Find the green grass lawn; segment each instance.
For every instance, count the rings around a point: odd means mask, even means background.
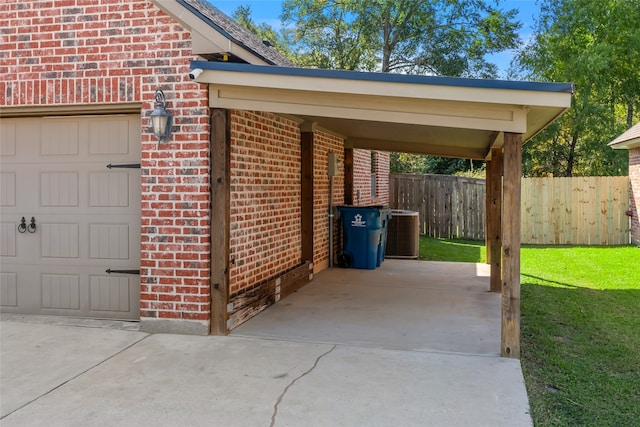
[[[521,250],[521,360],[535,426],[640,426],[640,248],[630,246],[618,247],[559,247],[527,246]],[[421,259],[472,262],[484,262],[484,246],[482,242],[444,240],[421,238]]]

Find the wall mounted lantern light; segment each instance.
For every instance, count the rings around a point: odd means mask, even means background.
[[[151,123],[154,135],[158,138],[159,142],[164,142],[169,141],[171,133],[172,121],[172,115],[167,111],[166,107],[167,103],[164,94],[162,90],[158,89],[155,92],[155,97],[156,105],[150,116],[151,120]]]

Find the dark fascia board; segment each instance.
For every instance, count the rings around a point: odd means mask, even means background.
[[[192,69],[212,70],[290,76],[366,81],[401,83],[489,89],[519,90],[528,91],[574,93],[574,83],[535,82],[462,78],[454,77],[411,75],[388,73],[302,68],[283,67],[220,62],[192,61],[190,65]]]
[[[275,63],[270,59],[248,46],[242,41],[235,38],[224,29],[211,20],[187,2],[183,0],[177,0],[179,4],[180,4],[187,9],[197,17],[205,22],[222,35],[236,44],[246,49],[269,64],[275,65]]]

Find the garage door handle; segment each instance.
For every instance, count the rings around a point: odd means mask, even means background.
[[[18,224],[18,229],[19,233],[25,233],[27,229],[25,217],[22,217],[19,226]]]
[[[27,231],[30,233],[35,233],[37,229],[36,225],[36,221],[35,217],[32,217],[30,223],[27,227]]]

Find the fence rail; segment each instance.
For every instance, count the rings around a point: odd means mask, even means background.
[[[629,243],[629,219],[626,215],[629,205],[629,177],[579,177],[575,178],[525,178],[522,182],[522,243],[541,244],[567,244],[612,245]],[[419,211],[421,234],[439,238],[485,239],[485,181],[481,179],[436,175],[391,174],[390,179],[390,206],[395,209],[403,209]]]

